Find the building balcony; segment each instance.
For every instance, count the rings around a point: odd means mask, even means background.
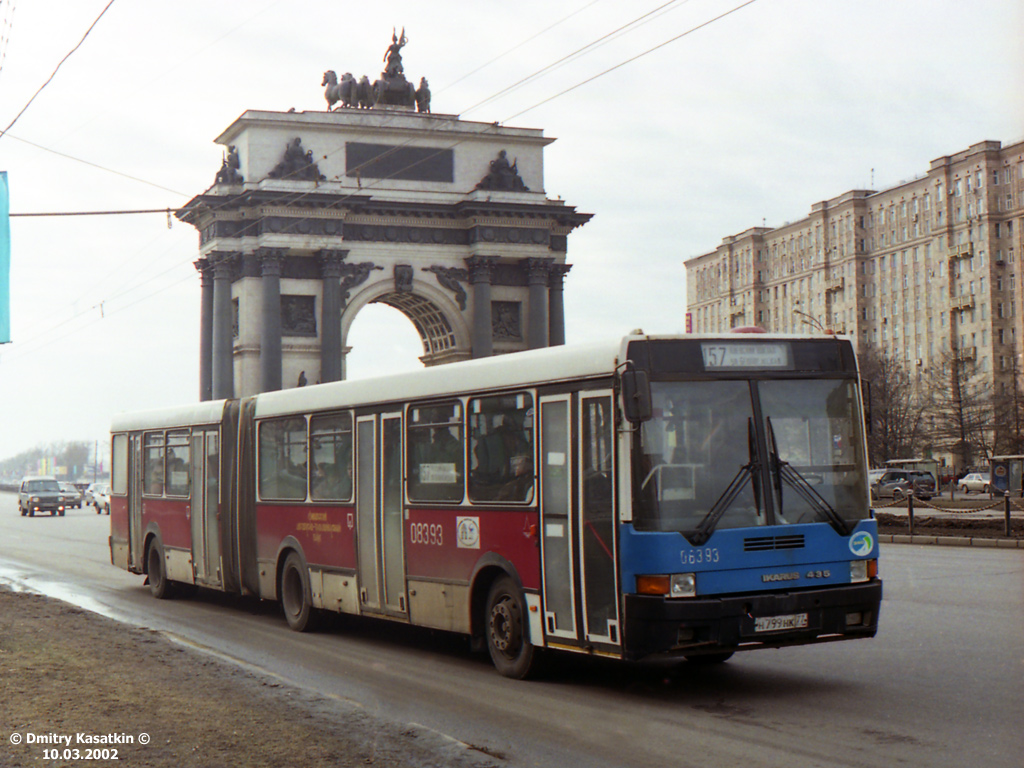
[[[973,256],[973,243],[964,243],[949,247],[949,260],[955,260],[969,258]]]
[[[950,309],[954,311],[962,311],[974,308],[975,305],[974,296],[970,294],[955,296],[950,297]]]

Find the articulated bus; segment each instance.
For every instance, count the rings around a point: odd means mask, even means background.
[[[876,524],[870,511],[860,383],[852,344],[842,337],[753,334],[650,336],[637,332],[613,343],[551,348],[447,365],[385,378],[338,382],[117,417],[112,427],[111,559],[119,567],[147,576],[152,595],[162,599],[187,584],[279,601],[291,629],[306,630],[326,610],[469,634],[504,676],[526,678],[550,649],[634,660],[651,656],[721,662],[737,651],[875,636],[882,591],[878,576]]]

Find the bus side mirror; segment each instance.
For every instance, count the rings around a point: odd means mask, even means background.
[[[872,430],[873,422],[871,410],[871,392],[870,381],[862,379],[861,382],[862,400],[864,409],[864,416],[867,434],[872,434]]]
[[[629,368],[622,373],[621,379],[625,417],[630,423],[641,423],[652,418],[652,404],[650,384],[646,371]]]

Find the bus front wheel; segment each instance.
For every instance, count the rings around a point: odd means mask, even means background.
[[[487,645],[494,666],[502,675],[516,679],[525,679],[537,671],[539,656],[538,650],[527,638],[525,599],[521,590],[512,578],[506,575],[497,579],[490,589],[487,603],[486,628]]]
[[[290,628],[295,631],[304,632],[314,628],[315,610],[312,605],[311,592],[308,571],[302,558],[295,552],[291,552],[286,559],[281,575],[280,596],[283,611]]]

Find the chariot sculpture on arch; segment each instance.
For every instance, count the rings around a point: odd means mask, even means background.
[[[393,28],[392,41],[384,55],[385,67],[379,78],[371,83],[369,77],[364,75],[357,79],[351,72],[346,72],[339,78],[336,70],[327,70],[323,73],[321,85],[325,87],[324,94],[328,111],[337,109],[401,107],[415,110],[422,113],[430,112],[430,92],[426,78],[421,78],[418,88],[406,79],[401,51],[409,41],[404,28],[399,36]]]

